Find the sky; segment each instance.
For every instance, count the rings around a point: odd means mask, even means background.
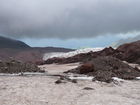
[[[138,36],[140,36],[140,0],[0,0],[0,35],[9,37],[21,40],[25,42],[31,46],[51,46],[71,48],[94,47],[102,47],[114,45],[116,43],[122,41],[122,43],[129,38],[129,41],[131,38],[137,40]]]

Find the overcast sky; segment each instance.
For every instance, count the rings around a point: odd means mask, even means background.
[[[24,40],[28,42],[27,40],[31,39],[38,39],[38,38],[42,39],[46,39],[51,38],[51,40],[55,39],[59,40],[63,42],[70,40],[75,40],[81,38],[80,40],[87,39],[101,39],[98,37],[104,37],[104,38],[108,43],[108,39],[106,39],[106,35],[110,35],[110,37],[112,37],[112,42],[113,41],[117,39],[113,39],[114,38],[118,37],[121,33],[122,36],[127,37],[128,34],[132,36],[140,32],[140,0],[0,0],[0,34],[4,36],[7,36]],[[60,43],[59,41],[58,44]]]

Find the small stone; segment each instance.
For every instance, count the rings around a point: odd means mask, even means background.
[[[74,79],[70,82],[75,83],[77,83],[77,81],[78,80]]]
[[[94,90],[94,88],[88,87],[86,87],[82,89],[86,90]]]
[[[61,80],[57,80],[56,82],[55,80],[55,84],[59,84],[63,82]]]

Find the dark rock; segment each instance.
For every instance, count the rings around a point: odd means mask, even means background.
[[[77,83],[77,81],[78,80],[74,79],[70,81],[73,83]]]
[[[83,64],[83,65],[79,67],[80,71],[79,73],[82,74],[86,74],[90,72],[93,72],[94,70],[94,65],[91,63],[85,63],[87,64]]]
[[[43,70],[39,70],[40,73],[45,73],[47,71]]]
[[[94,88],[88,87],[86,87],[82,89],[86,90],[94,90]]]
[[[60,76],[60,80],[65,80],[65,77],[64,76]]]
[[[59,79],[60,80],[55,81],[55,84],[59,84],[63,82]]]
[[[42,72],[42,70],[39,70],[41,69],[36,66],[37,65],[27,63],[23,63],[15,60],[10,60],[12,61],[2,62],[0,64],[0,73],[16,73],[31,72]]]
[[[91,63],[86,63],[84,64],[83,64],[77,68],[72,70],[70,70],[71,73],[83,74],[87,74],[94,71],[94,65]],[[70,73],[68,72],[70,71],[66,71],[66,72],[63,73]]]
[[[118,51],[122,52],[122,55],[119,59],[127,61],[127,62],[140,64],[140,40],[135,42],[124,44],[122,45],[117,48]]]
[[[44,61],[42,60],[38,61],[36,61],[35,64],[38,65],[43,65],[44,63]]]
[[[89,71],[88,72],[88,66],[84,66],[85,67],[87,67],[87,68],[84,68],[85,70],[86,71],[87,69],[87,72],[85,72],[84,71],[83,74],[91,76],[94,76],[96,80],[109,83],[112,81],[112,77],[116,77],[124,79],[134,79],[135,77],[139,77],[140,75],[140,71],[137,69],[133,68],[127,64],[116,58],[108,56],[104,57],[99,57],[92,60],[87,63],[94,65],[92,69],[91,70],[93,71]],[[69,70],[68,72],[76,73],[80,74],[81,72],[81,68],[82,70],[83,71],[83,66],[84,65],[86,65],[84,64],[82,65],[75,69]]]

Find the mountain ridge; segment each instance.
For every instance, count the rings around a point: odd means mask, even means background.
[[[45,53],[56,52],[66,52],[73,51],[73,49],[64,48],[54,47],[31,47],[25,43],[21,41],[5,37],[1,36],[0,37],[0,60],[6,61],[12,58],[12,59],[19,60],[25,62],[30,62],[34,63],[40,61],[42,61],[43,57],[43,56]]]
[[[15,48],[16,49],[25,48],[23,49],[28,48],[32,48],[30,46],[25,43],[21,41],[9,38],[1,36],[0,37],[0,48]]]

